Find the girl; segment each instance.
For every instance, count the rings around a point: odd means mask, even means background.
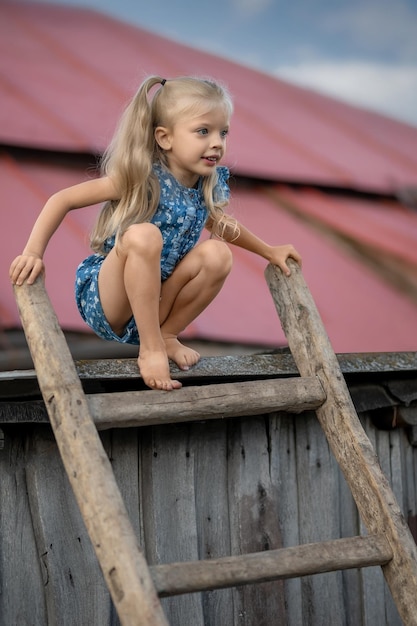
[[[10,277],[13,284],[33,283],[44,270],[43,255],[51,237],[69,210],[105,202],[91,236],[92,254],[78,266],[75,287],[77,304],[83,319],[102,338],[140,345],[138,364],[143,381],[152,389],[170,390],[182,387],[179,381],[171,379],[168,359],[172,359],[183,371],[197,363],[200,355],[178,341],[178,334],[200,314],[217,295],[231,269],[232,260],[227,241],[258,254],[280,267],[287,276],[291,273],[285,261],[290,257],[301,263],[301,257],[291,245],[269,246],[224,212],[229,196],[228,169],[218,165],[224,155],[233,103],[226,90],[212,81],[189,77],[168,80],[150,76],[141,86],[124,113],[114,137],[102,159],[102,176],[57,192],[46,203],[37,220],[24,250],[11,264]],[[204,226],[216,237],[197,243]],[[154,95],[150,95],[151,88],[159,85]]]

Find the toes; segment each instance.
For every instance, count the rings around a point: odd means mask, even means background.
[[[186,371],[188,370],[198,362],[200,358],[200,354],[196,352],[188,352],[182,355],[181,363],[178,365],[182,370]]]
[[[169,391],[176,389],[182,388],[182,382],[175,380],[168,380],[152,379],[154,378],[144,381],[147,386],[154,390],[158,390]]]

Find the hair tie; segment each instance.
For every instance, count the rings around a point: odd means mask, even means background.
[[[161,81],[161,86],[164,86],[166,82],[166,79],[161,79],[160,83]]]

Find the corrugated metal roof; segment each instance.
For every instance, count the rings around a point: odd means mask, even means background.
[[[407,211],[399,204],[351,198],[336,198],[311,189],[295,191],[286,186],[258,185],[250,188],[237,183],[232,188],[232,209],[237,218],[267,241],[291,242],[302,252],[304,260],[303,272],[314,297],[335,350],[339,352],[380,352],[417,350],[417,302],[415,293],[406,293],[379,274],[351,249],[341,244],[337,236],[357,229],[372,238],[371,245],[381,244],[381,254],[398,258],[402,248],[394,243],[402,232],[406,264],[417,274],[417,214],[409,211],[404,228],[397,216]],[[225,287],[208,309],[187,329],[186,336],[195,338],[279,346],[286,342],[264,278],[265,261],[238,248],[234,248],[234,267]],[[54,190],[76,183],[86,177],[83,169],[69,169],[61,165],[41,166],[35,162],[18,162],[4,155],[0,162],[0,190],[6,206],[14,206],[19,198],[16,227],[12,237],[5,237],[0,252],[0,263],[3,268],[3,287],[0,298],[0,313],[3,327],[14,327],[20,324],[12,290],[7,281],[6,273],[10,260],[23,246],[41,205]],[[62,327],[74,330],[88,330],[79,315],[74,302],[73,289],[75,268],[88,252],[88,232],[96,215],[97,207],[70,212],[50,243],[45,258],[47,266],[47,288]],[[383,226],[392,223],[394,236],[385,242],[377,236]],[[329,228],[329,211],[319,212],[317,208],[332,207],[339,220]],[[318,221],[314,227],[308,219],[310,211]],[[360,228],[363,214],[365,227]]]
[[[353,201],[350,197],[333,197],[316,189],[310,189],[301,193],[281,185],[276,187],[277,199],[294,210],[306,220],[313,222],[318,222],[344,237],[353,241],[358,245],[365,246],[376,255],[388,255],[405,265],[409,265],[411,272],[415,273],[417,285],[417,217],[416,210],[391,199],[373,199],[356,197]]]
[[[146,74],[157,73],[168,77],[180,74],[212,75],[226,82],[235,98],[236,106],[229,146],[228,161],[239,174],[282,180],[290,180],[384,191],[415,183],[417,176],[417,129],[372,113],[339,102],[221,58],[185,46],[85,9],[43,4],[5,1],[0,4],[0,143],[31,146],[68,151],[99,151],[106,145],[122,108]]]
[[[417,215],[411,209],[385,196],[322,192],[314,184],[372,190],[385,194],[404,184],[417,184],[417,130],[375,114],[365,112],[238,65],[170,41],[90,11],[55,6],[4,2],[0,6],[0,142],[10,146],[92,153],[103,148],[111,134],[123,105],[146,74],[156,73],[166,76],[195,73],[215,76],[228,84],[237,102],[227,158],[235,176],[231,210],[250,228],[271,243],[291,242],[303,253],[305,276],[336,352],[417,351]],[[0,316],[4,329],[20,324],[7,273],[10,261],[22,248],[40,208],[51,193],[92,175],[78,156],[59,158],[28,151],[20,153],[10,147],[0,153],[0,196],[3,207],[7,207],[7,231],[0,250],[1,273]],[[211,306],[187,330],[188,337],[282,346],[285,339],[263,276],[265,261],[235,247],[235,265],[226,286]],[[64,329],[87,330],[74,305],[73,286],[75,268],[88,252],[88,235],[97,207],[70,213],[54,237],[46,253],[48,292]],[[243,183],[240,174],[272,180],[271,184]],[[305,183],[303,188],[291,186],[291,180]]]
[[[292,206],[287,205],[288,188],[282,187],[276,197],[263,187],[237,193],[232,204],[236,214],[250,228],[266,240],[290,241],[303,253],[303,273],[315,300],[332,343],[337,352],[359,352],[417,350],[417,301],[415,288],[401,288],[387,274],[380,272],[358,250],[344,242],[344,232],[328,228],[325,220],[314,225],[305,217],[317,201],[316,191],[307,189],[292,193]],[[228,311],[232,310],[238,321],[234,320],[234,332],[245,332],[239,323],[239,315],[246,330],[252,318],[257,328],[251,328],[251,335],[261,342],[277,334],[275,310],[270,304],[262,279],[265,262],[240,249],[235,253],[235,274],[216,304]],[[367,232],[377,230],[379,223],[379,212],[386,211],[387,219],[395,220],[396,213],[404,208],[394,202],[385,207],[377,200],[368,200],[365,207],[373,209],[372,219],[368,215]],[[361,223],[360,212],[364,204],[364,200],[353,198],[340,199],[322,193],[324,202],[335,206],[335,211],[344,206],[352,213],[356,213],[357,224]],[[410,212],[408,224],[408,241],[415,254],[417,243],[417,215]],[[380,254],[389,257],[397,254],[381,246]],[[409,261],[415,276],[417,275],[417,260]],[[236,280],[235,291],[231,293],[232,281]]]

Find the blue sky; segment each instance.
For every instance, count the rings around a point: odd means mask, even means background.
[[[191,0],[48,0],[63,4],[90,7],[175,40],[239,62],[285,79],[329,94],[351,103],[381,112],[417,126],[417,0],[247,0],[211,0],[207,2]]]

